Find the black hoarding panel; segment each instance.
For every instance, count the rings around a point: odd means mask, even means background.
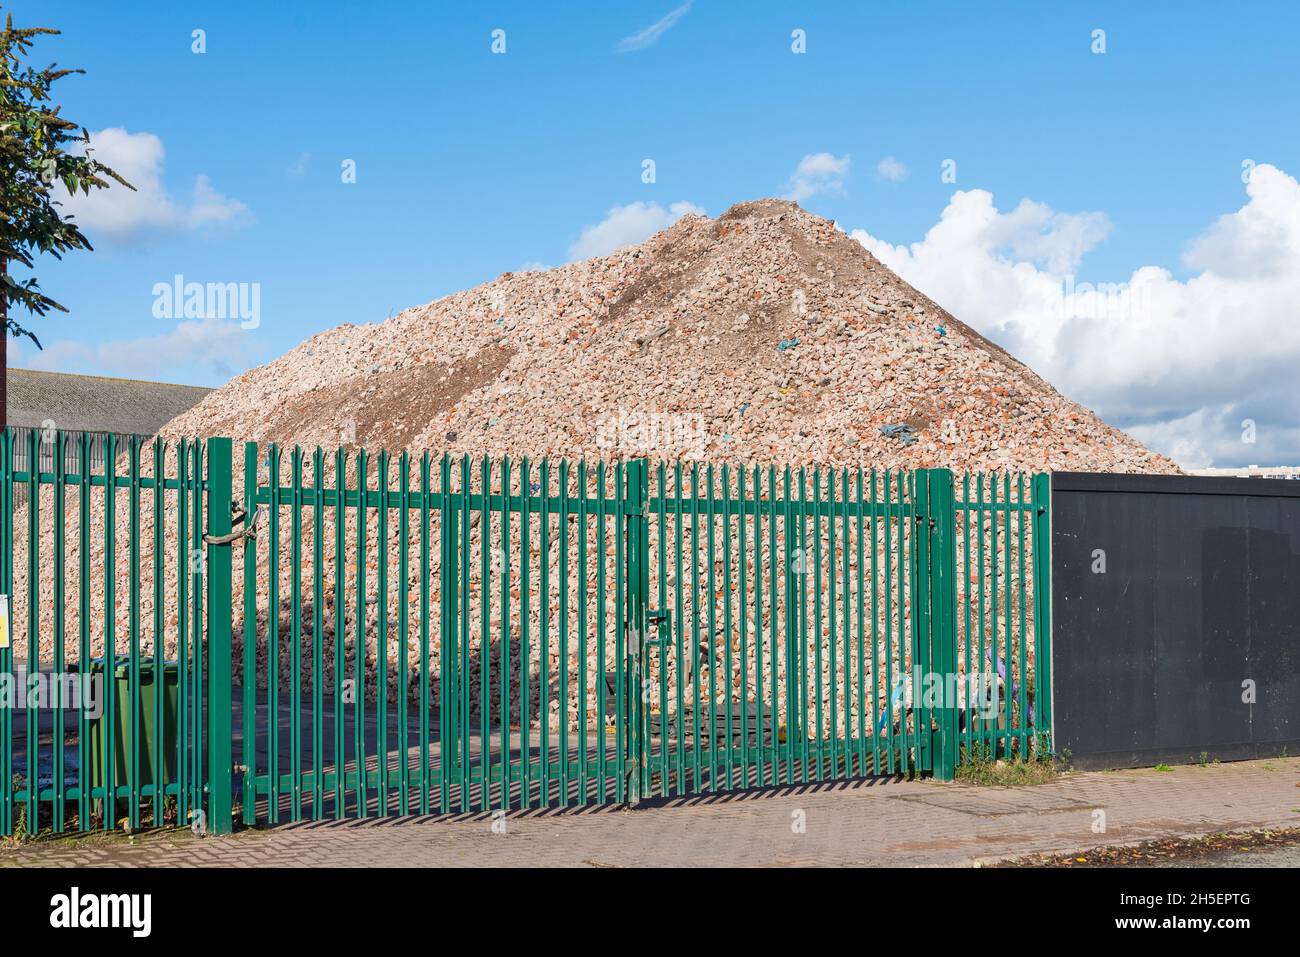
[[[1298,753],[1300,744],[1300,481],[1059,473],[1053,477],[1052,524],[1054,727],[1057,748],[1068,749],[1076,768],[1118,767]]]

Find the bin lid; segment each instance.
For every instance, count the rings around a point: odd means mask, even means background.
[[[139,665],[139,672],[142,679],[153,680],[155,660],[141,658]],[[119,678],[127,678],[130,674],[130,662],[117,659],[114,663],[114,677]],[[175,660],[162,662],[164,678],[176,675],[178,671],[178,664]],[[105,659],[100,657],[90,659],[90,674],[103,672],[105,665]]]

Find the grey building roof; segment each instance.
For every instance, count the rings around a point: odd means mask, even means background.
[[[210,392],[211,388],[115,378],[9,368],[7,372],[7,425],[17,427],[40,427],[49,419],[56,428],[67,431],[99,431],[126,434],[152,435],[175,416],[195,405]]]

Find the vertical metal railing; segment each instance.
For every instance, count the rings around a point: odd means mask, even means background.
[[[963,476],[954,509],[956,555],[953,564],[960,572],[956,587],[958,665],[966,681],[960,708],[958,738],[962,754],[1002,758],[1040,756],[1050,751],[1050,480],[1045,474],[1031,476],[996,473]]]
[[[7,428],[0,437],[0,592],[6,596],[4,612],[10,619],[0,624],[3,629],[3,639],[0,643],[0,681],[12,681],[14,648],[12,627],[13,617],[11,606],[13,595],[13,547],[12,520],[14,511],[12,499],[13,481],[13,435]],[[13,723],[15,711],[11,706],[0,707],[0,835],[15,834],[15,794],[19,781],[13,766]]]
[[[730,787],[791,783],[916,767],[917,745],[909,736],[910,700],[892,692],[911,662],[912,529],[914,506],[903,475],[830,472],[682,468],[658,466],[650,498],[651,539],[657,552],[650,594],[656,594],[663,652],[650,657],[649,687],[658,694],[649,721],[653,792],[666,797]],[[896,676],[885,664],[899,662]]]
[[[23,437],[33,469],[15,469],[13,432],[0,442],[0,592],[11,601],[11,647],[0,649],[0,675],[92,670],[104,678],[103,717],[0,708],[0,832],[202,821],[214,832],[229,829],[237,796],[243,823],[608,803],[872,775],[932,772],[947,779],[967,752],[1027,757],[1050,745],[1049,492],[1046,476],[961,475],[939,470],[784,469],[692,463],[528,461],[247,445],[236,463],[228,440],[106,443],[102,468],[94,470],[90,439],[57,437],[50,471],[40,470],[35,433]],[[176,669],[175,739],[145,732],[168,721],[160,693],[145,712],[143,692]],[[230,536],[236,485],[251,535]],[[977,696],[981,676],[998,689],[991,709]],[[946,687],[938,699],[926,693],[935,677]],[[237,550],[243,575],[230,574]]]
[[[413,487],[409,455],[398,460],[396,492],[390,488],[388,456],[379,455],[376,487],[370,485],[366,453],[334,452],[334,486],[309,487],[296,467],[287,487],[280,487],[279,450],[249,447],[246,451],[246,508],[267,508],[266,529],[244,553],[243,751],[245,820],[357,815],[394,808],[410,811],[493,810],[554,802],[622,801],[650,784],[649,754],[641,748],[650,716],[639,687],[646,666],[633,627],[644,629],[649,570],[645,464],[545,464],[420,458],[418,487]],[[280,719],[279,663],[297,661],[278,623],[286,573],[290,594],[325,596],[308,614],[293,599],[291,642],[311,645],[313,657],[335,661],[333,688],[319,669],[290,673],[290,716]],[[286,502],[295,517],[294,539],[332,540],[334,547],[289,550],[277,545]],[[310,761],[303,736],[292,728],[311,697]],[[323,714],[333,717],[334,751],[319,746]],[[288,723],[287,769],[280,765],[279,727]],[[247,479],[266,462],[266,478]],[[334,629],[325,628],[332,595]]]
[[[203,664],[197,650],[207,632],[200,596],[204,563],[193,560],[191,532],[201,527],[207,483],[202,477],[202,447],[196,443],[103,436],[88,434],[6,429],[0,435],[0,587],[8,608],[0,659],[0,834],[31,834],[189,822],[189,812],[209,793],[207,769],[195,768],[193,755],[205,745],[198,678]]]

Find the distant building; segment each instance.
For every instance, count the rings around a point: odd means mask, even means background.
[[[1300,479],[1300,467],[1290,466],[1266,466],[1250,465],[1239,467],[1208,468],[1188,470],[1189,474],[1201,476],[1266,478],[1283,479]]]
[[[53,443],[41,441],[43,430],[60,430],[73,440],[68,443],[66,455],[69,471],[76,471],[80,434],[89,434],[92,470],[102,469],[106,436],[113,434],[117,443],[128,443],[133,436],[151,437],[171,419],[194,406],[213,390],[203,387],[105,377],[9,368],[7,372],[7,423],[14,433],[14,470],[27,471],[29,435],[36,431],[41,471],[51,471],[54,467]]]

